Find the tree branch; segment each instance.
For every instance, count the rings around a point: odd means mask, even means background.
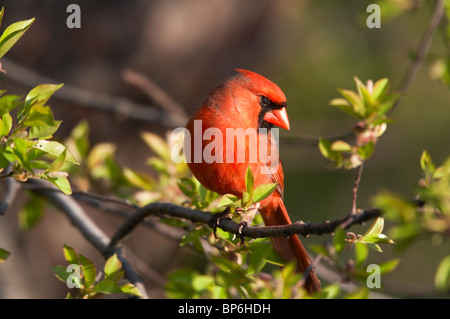
[[[184,119],[178,117],[174,117],[153,106],[141,105],[124,98],[112,96],[104,94],[95,93],[73,86],[69,84],[65,84],[63,88],[55,92],[54,96],[62,100],[79,105],[83,107],[108,112],[120,117],[135,120],[161,124],[171,128],[173,128],[186,125]],[[56,83],[57,81],[43,76],[35,72],[17,64],[6,58],[2,58],[3,65],[8,71],[8,79],[25,86],[31,88],[43,83]]]
[[[319,223],[314,223],[299,221],[290,225],[257,227],[250,226],[243,229],[241,233],[244,237],[254,238],[277,237],[288,237],[295,234],[306,236],[313,234],[319,235],[333,232],[339,226],[345,224],[347,228],[355,224],[360,224],[372,219],[379,217],[383,213],[378,209],[375,208],[351,214],[341,219]],[[112,248],[121,246],[126,237],[146,218],[151,215],[162,215],[185,219],[210,225],[213,220],[214,213],[206,212],[175,205],[170,203],[156,202],[147,205],[141,208],[134,213],[128,216],[113,236],[109,245]],[[239,224],[229,219],[221,219],[218,226],[225,231],[235,234],[239,231]]]
[[[5,195],[0,203],[0,216],[5,214],[7,210],[11,205],[15,198],[20,188],[20,184],[14,178],[10,177],[6,177],[6,191]]]
[[[168,113],[174,118],[176,118],[180,121],[185,123],[189,119],[183,107],[177,102],[166,92],[161,88],[153,81],[143,74],[130,69],[125,69],[122,74],[122,77],[126,82],[139,88],[155,103]]]
[[[41,180],[29,179],[27,183],[37,186],[41,186],[43,189],[35,188],[34,191],[47,198],[55,204],[59,209],[65,213],[68,218],[73,224],[83,235],[106,259],[116,254],[120,261],[121,261],[125,277],[138,288],[144,298],[148,298],[145,287],[140,277],[134,270],[126,258],[123,256],[122,247],[116,247],[112,250],[108,245],[110,241],[108,237],[85,213],[76,201],[70,196],[64,194],[58,190],[48,190],[49,186],[49,183]]]
[[[397,91],[404,94],[398,99],[397,99],[392,107],[389,111],[390,114],[400,103],[404,99],[405,95],[411,87],[416,77],[420,67],[426,58],[428,52],[434,35],[444,14],[445,8],[445,0],[437,0],[432,17],[426,31],[422,37],[418,47],[416,56],[405,72],[403,79]],[[281,141],[285,142],[289,144],[314,145],[317,146],[319,140],[314,138],[300,137],[292,136],[294,137],[282,137]],[[349,138],[353,136],[353,132],[342,134],[340,135],[344,138]],[[341,139],[340,137],[336,137],[336,139]],[[330,139],[334,141],[334,138]]]
[[[356,214],[357,206],[357,194],[359,187],[362,175],[364,160],[362,160],[357,172],[356,179],[355,177],[354,185],[352,189],[352,205],[351,214]]]
[[[419,69],[426,57],[434,35],[444,14],[445,0],[437,0],[436,3],[433,14],[427,29],[420,41],[415,58],[407,70],[405,74],[402,82],[399,89],[401,93],[407,93],[416,77]],[[396,100],[393,106],[389,112],[391,113],[398,105],[404,97],[404,94],[400,98]]]

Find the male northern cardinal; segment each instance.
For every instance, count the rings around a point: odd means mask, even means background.
[[[289,122],[286,110],[286,99],[284,94],[278,86],[264,77],[248,70],[236,69],[237,73],[211,90],[206,100],[188,122],[186,126],[190,133],[190,140],[185,141],[185,147],[189,146],[192,153],[205,151],[208,144],[214,142],[214,148],[210,153],[216,160],[195,157],[188,154],[190,158],[186,158],[191,171],[203,186],[221,195],[230,193],[242,199],[242,193],[245,189],[245,176],[248,165],[253,173],[255,187],[262,184],[277,183],[275,191],[268,197],[260,202],[260,212],[266,226],[292,224],[283,201],[284,176],[281,161],[269,161],[266,154],[260,154],[257,149],[250,149],[256,145],[250,143],[251,136],[239,137],[231,136],[234,145],[227,144],[227,136],[236,129],[255,129],[258,143],[265,142],[269,147],[273,146],[272,130],[273,124],[289,130]],[[296,258],[299,271],[304,272],[311,263],[310,259],[297,234],[287,238],[281,237],[271,238],[275,249],[287,262]],[[313,268],[305,282],[305,287],[310,293],[320,290],[320,284]],[[195,136],[202,136],[209,129],[222,134],[214,136],[217,141],[211,141],[204,137],[196,148],[195,144],[196,140]],[[244,152],[245,156],[241,161],[236,160],[239,152]],[[256,152],[259,156],[256,161],[250,161],[251,156]],[[227,159],[227,146],[233,160]],[[201,132],[194,131],[200,128]]]

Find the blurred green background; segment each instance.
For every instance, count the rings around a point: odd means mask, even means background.
[[[122,0],[114,1],[4,0],[5,12],[2,28],[16,21],[35,17],[36,21],[27,33],[6,56],[10,60],[56,82],[80,88],[95,93],[127,98],[141,104],[153,105],[140,90],[125,83],[121,77],[122,70],[130,68],[145,74],[183,105],[189,115],[199,105],[210,88],[233,72],[234,67],[250,69],[267,77],[279,85],[287,96],[291,130],[281,133],[281,152],[285,174],[285,201],[292,218],[315,222],[342,217],[349,212],[355,171],[331,171],[316,146],[292,143],[291,137],[327,137],[349,132],[356,122],[348,116],[327,104],[331,99],[338,96],[337,88],[354,89],[354,75],[363,80],[389,78],[394,91],[398,89],[433,12],[434,1],[404,0],[379,1],[382,15],[380,29],[370,29],[365,25],[367,5],[375,1],[350,0],[286,1],[264,0],[242,1],[234,0],[156,1]],[[450,89],[429,75],[436,58],[447,58],[447,49],[438,30],[430,49],[429,59],[423,64],[409,92],[391,115],[398,121],[390,126],[377,145],[374,155],[365,165],[358,197],[358,208],[370,208],[372,196],[384,188],[412,199],[421,174],[419,160],[422,150],[428,150],[436,163],[441,164],[450,153]],[[11,211],[0,219],[0,246],[13,252],[8,262],[0,265],[0,298],[62,297],[64,288],[53,276],[51,267],[63,262],[62,245],[66,243],[92,258],[97,255],[77,232],[60,214],[48,214],[45,220],[25,235],[18,228],[16,215]],[[146,170],[144,163],[149,151],[138,135],[143,130],[164,134],[168,128],[154,123],[126,120],[54,97],[50,102],[56,118],[63,121],[57,138],[64,138],[81,119],[87,119],[91,126],[91,143],[114,142],[118,146],[117,155],[123,165]],[[428,240],[417,242],[405,252],[397,270],[382,279],[389,293],[423,297],[433,292],[433,278],[438,261],[448,253],[449,245],[434,246]],[[134,252],[161,274],[175,265],[166,266],[168,262],[183,262],[186,255],[175,242],[147,232],[133,235]],[[81,29],[70,29],[66,27],[67,5],[75,2],[81,6]],[[8,79],[8,74],[0,74],[0,86],[12,94],[25,94],[30,88],[26,84]],[[98,219],[106,229],[113,231],[120,221],[108,219],[93,211],[93,219]],[[370,252],[374,262],[391,258],[396,254],[387,246],[384,254]],[[304,241],[306,245],[326,241],[327,237],[312,236]],[[154,288],[153,296],[161,296],[161,289]],[[353,231],[365,231],[360,226]]]

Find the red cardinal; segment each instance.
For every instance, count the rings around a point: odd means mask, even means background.
[[[284,94],[278,86],[262,76],[248,70],[236,69],[237,73],[216,87],[208,94],[207,99],[188,122],[186,127],[190,132],[191,138],[185,141],[185,146],[190,147],[191,153],[202,152],[193,156],[186,154],[188,165],[196,178],[208,189],[222,195],[230,193],[242,199],[242,193],[245,189],[245,178],[247,167],[250,166],[255,180],[255,187],[262,184],[277,183],[275,191],[260,203],[260,212],[266,226],[292,224],[283,201],[284,176],[281,161],[272,161],[268,158],[270,151],[262,152],[255,148],[262,140],[269,150],[274,144],[271,128],[275,125],[289,130],[289,122],[286,110],[286,99]],[[287,262],[296,258],[298,265],[298,270],[304,272],[311,263],[310,259],[297,234],[288,238],[280,237],[272,238],[275,249]],[[320,284],[315,272],[311,270],[304,286],[310,293],[320,290]],[[233,135],[236,129],[246,130],[250,128],[256,133],[258,143],[251,143],[251,134],[240,138]],[[220,134],[209,134],[205,139],[204,132],[208,130]],[[204,158],[205,153],[212,155],[214,160]],[[198,142],[198,136],[203,136],[196,148],[194,143]],[[246,155],[239,160],[240,151]],[[227,144],[227,138],[231,138],[233,142]],[[227,150],[231,153],[231,157],[227,159]],[[212,135],[218,140],[212,140]],[[212,149],[210,143],[215,143]],[[211,153],[206,152],[206,146]],[[200,128],[201,132],[194,132]],[[278,148],[274,150],[278,155]],[[254,161],[254,154],[258,155]]]

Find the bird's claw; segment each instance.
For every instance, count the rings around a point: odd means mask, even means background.
[[[231,218],[231,214],[230,209],[228,206],[224,211],[220,213],[216,213],[213,215],[209,225],[212,227],[214,236],[216,239],[218,238],[216,233],[218,225],[219,225],[221,220],[224,219],[229,219]]]
[[[245,246],[245,238],[242,233],[245,228],[248,227],[248,223],[245,221],[243,221],[239,223],[238,229],[235,235],[236,236],[240,239],[240,241],[241,245]]]

